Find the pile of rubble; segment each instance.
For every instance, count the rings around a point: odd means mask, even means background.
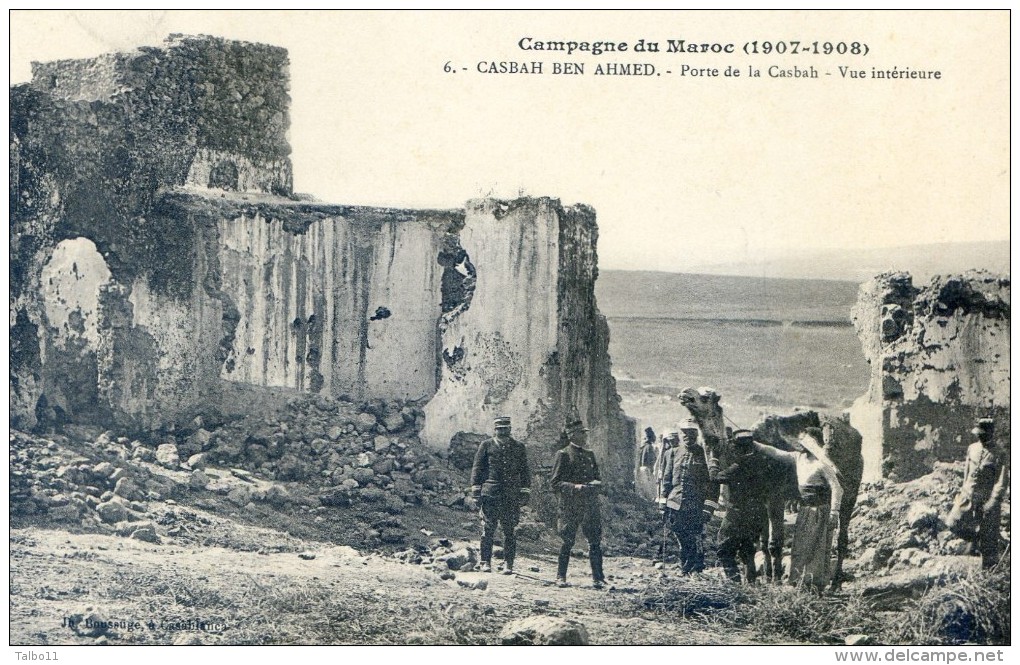
[[[948,531],[945,521],[963,481],[963,462],[950,463],[935,463],[932,473],[905,483],[881,482],[863,485],[849,529],[851,554],[856,554],[856,566],[862,572],[883,574],[941,565],[945,557],[969,554],[968,544]],[[1004,537],[1009,538],[1009,505],[1006,501],[1003,512]]]
[[[463,489],[463,480],[419,441],[418,435],[425,417],[418,405],[378,400],[359,405],[325,396],[293,399],[282,413],[262,418],[250,417],[221,427],[212,432],[200,429],[185,439],[185,443],[198,439],[211,462],[247,469],[263,478],[280,481],[296,481],[322,488],[322,504],[330,506],[347,506],[360,501],[382,504],[387,512],[398,513],[408,504],[425,504],[444,500]]]
[[[351,514],[358,520],[371,519],[371,527],[363,532],[384,543],[403,543],[405,534],[397,515],[411,505],[455,505],[462,502],[465,479],[417,439],[424,417],[416,405],[379,401],[362,404],[324,398],[297,398],[279,412],[222,423],[209,423],[197,418],[189,428],[168,432],[149,432],[134,438],[72,425],[55,434],[36,436],[12,430],[10,437],[11,515],[20,519],[36,518],[156,542],[167,535],[148,503],[186,501],[216,509],[236,510],[264,505],[272,509],[320,514],[359,504]],[[359,507],[371,503],[370,511]]]

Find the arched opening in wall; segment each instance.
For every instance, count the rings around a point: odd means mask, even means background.
[[[214,188],[232,191],[238,191],[239,174],[237,166],[230,160],[226,159],[220,161],[211,169],[208,184],[209,188]]]
[[[99,299],[100,289],[111,281],[111,273],[104,259],[92,241],[86,238],[65,239],[56,245],[40,276],[45,326],[41,341],[42,357],[42,394],[36,407],[41,426],[47,419],[58,425],[66,419],[80,420],[79,415],[96,413],[101,410],[98,391],[98,368],[97,357],[102,327]]]

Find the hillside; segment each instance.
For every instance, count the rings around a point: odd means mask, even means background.
[[[765,279],[757,277],[633,271],[603,270],[599,274],[595,288],[600,310],[609,318],[704,319],[754,319],[774,321],[814,321],[849,322],[849,309],[856,300],[858,284],[854,282],[800,279]]]
[[[805,278],[862,282],[882,272],[893,270],[912,272],[916,283],[926,282],[935,274],[957,273],[979,268],[1006,274],[1010,272],[1010,241],[988,241],[990,242],[932,243],[886,248],[844,248],[809,252],[769,258],[761,262],[741,262],[692,266],[691,271],[718,275],[767,276],[771,278]]]

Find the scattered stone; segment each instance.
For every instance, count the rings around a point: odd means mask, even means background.
[[[381,435],[377,435],[374,439],[374,450],[377,452],[383,452],[387,451],[390,447],[391,443],[389,438],[385,436]]]
[[[155,457],[158,464],[167,468],[174,469],[180,467],[180,459],[176,444],[169,443],[159,445],[156,451]]]
[[[68,504],[59,507],[51,508],[48,513],[49,518],[55,521],[62,522],[74,522],[80,519],[81,511],[77,505]]]
[[[370,469],[375,473],[381,475],[387,475],[391,473],[395,466],[395,461],[390,458],[383,458],[374,463]]]
[[[467,571],[473,569],[478,562],[477,553],[473,548],[462,548],[454,552],[437,557],[437,561],[445,562],[448,568],[452,570]]]
[[[545,608],[550,606],[550,600],[546,599],[535,599],[534,604],[536,607]]]
[[[127,477],[118,480],[114,489],[114,494],[130,501],[135,500],[141,500],[145,498],[145,494],[135,481]]]
[[[228,500],[238,506],[244,506],[251,502],[252,492],[251,488],[247,486],[238,486],[229,491],[227,495]]]
[[[211,445],[212,437],[211,433],[209,431],[200,428],[188,438],[188,442],[192,447],[196,447],[200,450],[205,450]]]
[[[439,575],[440,579],[445,580],[452,580],[456,579],[455,573],[449,570],[440,571]]]
[[[119,501],[111,500],[96,505],[96,511],[104,522],[111,524],[129,520],[131,516],[131,512],[126,505]]]
[[[316,558],[316,553],[306,551],[298,554],[298,558],[305,560],[312,560]]]
[[[132,457],[137,460],[151,463],[156,461],[156,455],[154,451],[144,446],[138,446],[133,452]]]
[[[291,494],[283,485],[277,484],[272,484],[265,492],[265,501],[273,506],[280,507],[285,505],[293,501]]]
[[[144,527],[136,529],[131,535],[131,538],[142,541],[155,544],[160,544],[161,540],[153,527]]]
[[[102,462],[95,465],[92,470],[94,476],[106,479],[115,471],[115,467],[110,462]]]
[[[403,416],[398,412],[385,417],[383,423],[387,431],[391,433],[397,432],[404,428],[405,424]]]
[[[251,473],[243,469],[235,468],[230,468],[230,472],[236,477],[242,480],[246,481],[251,482],[253,478]]]
[[[845,643],[848,646],[861,646],[874,644],[871,636],[864,634],[854,634],[846,636]]]
[[[366,433],[371,431],[377,424],[377,420],[375,416],[369,413],[360,413],[355,420],[355,427],[359,433]]]
[[[202,470],[194,470],[189,479],[189,486],[194,489],[205,489],[210,484],[211,480]]]
[[[202,470],[208,465],[208,453],[199,453],[192,455],[188,458],[187,463],[190,468],[196,470]]]
[[[375,472],[373,469],[369,468],[358,467],[351,470],[351,477],[361,485],[369,484],[375,476]]]
[[[375,487],[366,487],[359,490],[359,496],[364,500],[370,502],[375,502],[384,500],[387,497],[387,493],[382,489]]]
[[[945,552],[950,555],[967,555],[971,550],[971,544],[964,540],[957,538],[953,538],[946,543],[944,547]]]
[[[906,518],[907,525],[911,528],[916,530],[925,529],[936,529],[939,524],[939,517],[937,511],[928,504],[921,502],[914,502],[907,511]]]
[[[589,645],[588,633],[584,625],[574,620],[564,619],[547,615],[534,615],[527,618],[513,621],[504,626],[500,633],[498,638],[503,645],[548,645],[552,646],[577,645]]]
[[[57,507],[63,506],[70,503],[70,499],[67,495],[59,493],[49,497],[48,501],[48,505],[51,509]]]

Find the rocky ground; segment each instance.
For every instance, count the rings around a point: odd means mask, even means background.
[[[937,463],[931,473],[906,483],[881,482],[863,485],[850,526],[850,550],[853,557],[849,567],[860,576],[890,575],[915,569],[935,570],[944,565],[946,558],[969,554],[968,544],[952,535],[944,523],[963,480],[963,461],[952,463]],[[1009,500],[1004,505],[1002,520],[1003,547],[1008,545],[1011,537]]]
[[[428,451],[417,438],[422,415],[414,404],[351,402],[304,398],[263,417],[216,423],[195,421],[189,429],[127,436],[77,426],[43,435],[11,431],[11,644],[154,644],[403,643],[481,644],[545,640],[602,644],[839,643],[852,637],[849,624],[816,631],[797,629],[794,616],[780,630],[737,606],[789,608],[812,600],[788,586],[741,598],[713,569],[699,579],[678,582],[668,563],[665,574],[651,562],[661,536],[651,506],[615,501],[605,503],[608,592],[589,588],[583,540],[578,542],[569,590],[552,587],[558,539],[542,520],[543,506],[527,509],[519,531],[522,552],[515,577],[476,572],[478,518],[463,493],[471,442],[460,441],[445,455]],[[905,484],[866,486],[851,528],[851,557],[846,568],[856,577],[838,602],[881,599],[881,611],[905,611],[904,602],[975,567],[941,523],[963,472],[955,465],[940,465],[932,475]],[[694,607],[697,620],[678,608]]]

